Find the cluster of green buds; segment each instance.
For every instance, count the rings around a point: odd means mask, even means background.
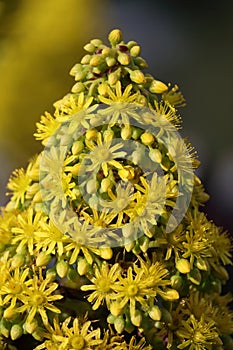
[[[138,350],[163,349],[217,350],[232,349],[233,320],[229,305],[232,297],[222,294],[222,287],[229,278],[226,267],[231,261],[231,243],[228,233],[209,220],[201,210],[208,197],[200,180],[194,173],[199,164],[192,146],[179,135],[180,119],[177,108],[184,105],[184,98],[176,85],[166,84],[143,72],[147,65],[140,55],[140,47],[135,41],[123,42],[121,30],[115,29],[109,35],[109,47],[98,39],[91,40],[84,48],[87,53],[70,71],[76,82],[70,93],[54,104],[55,110],[53,115],[46,112],[38,123],[35,136],[45,147],[43,151],[31,160],[27,168],[14,171],[8,183],[11,199],[2,212],[0,220],[0,345],[4,349],[20,349],[22,342],[29,338],[29,349],[55,349]]]

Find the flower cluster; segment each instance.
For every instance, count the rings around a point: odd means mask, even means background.
[[[229,278],[226,265],[231,264],[231,241],[229,235],[206,217],[201,208],[208,199],[200,180],[194,173],[199,164],[192,146],[179,136],[180,118],[177,109],[184,105],[184,98],[176,85],[166,84],[143,72],[147,65],[144,59],[140,57],[140,47],[135,41],[123,42],[121,30],[115,29],[109,35],[110,47],[97,39],[92,39],[84,48],[87,53],[70,71],[76,82],[70,93],[54,104],[55,110],[53,114],[46,112],[37,124],[36,139],[42,141],[45,150],[30,160],[28,168],[15,170],[9,180],[8,188],[11,199],[2,212],[0,220],[0,347],[4,349],[18,349],[23,342],[28,340],[30,349],[67,350],[77,349],[130,350],[169,349],[211,350],[232,348],[233,315],[229,307],[231,295],[222,295],[222,287]]]

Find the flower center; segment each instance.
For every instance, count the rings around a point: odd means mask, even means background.
[[[31,303],[34,305],[40,305],[44,303],[45,301],[45,299],[43,295],[39,293],[34,293],[36,294],[32,295]]]
[[[85,339],[80,335],[76,335],[78,336],[74,336],[71,340],[71,345],[73,349],[80,350],[85,348]]]
[[[8,287],[8,288],[12,294],[17,294],[21,293],[22,289],[20,284],[18,283],[10,283]]]
[[[111,157],[111,152],[109,150],[103,149],[101,151],[101,148],[98,152],[98,156],[100,160],[101,158],[101,161],[106,161],[110,159]]]
[[[99,282],[98,280],[98,284],[99,290],[103,293],[107,293],[111,291],[109,290],[111,290],[109,281],[106,279],[102,278],[102,280],[101,278]]]
[[[136,284],[132,284],[128,286],[127,290],[128,296],[135,296],[138,292],[138,288]]]

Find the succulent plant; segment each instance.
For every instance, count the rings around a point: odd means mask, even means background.
[[[177,110],[186,103],[177,85],[166,84],[143,71],[148,66],[140,55],[140,47],[135,41],[123,42],[121,30],[115,29],[108,36],[110,46],[95,38],[83,47],[87,53],[70,71],[76,82],[70,93],[54,104],[55,110],[53,116],[46,111],[37,124],[36,140],[41,140],[45,149],[30,161],[26,170],[20,169],[14,171],[8,183],[11,197],[0,218],[0,338],[2,349],[46,349],[50,350],[93,349],[145,350],[154,349],[232,349],[233,314],[228,305],[231,301],[230,294],[222,295],[222,287],[229,278],[225,265],[231,264],[231,241],[228,233],[208,219],[201,209],[209,198],[194,170],[200,165],[194,150],[190,143],[179,135],[181,120]]]

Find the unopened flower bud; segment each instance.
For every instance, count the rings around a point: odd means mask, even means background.
[[[117,317],[114,321],[114,326],[117,332],[117,333],[121,334],[123,331],[125,326],[125,322],[122,316]]]
[[[112,315],[116,317],[120,315],[122,311],[122,307],[121,307],[119,302],[115,301],[111,303],[110,306],[110,311]]]
[[[63,260],[59,261],[56,265],[56,270],[59,277],[64,278],[67,274],[69,266],[68,263]]]
[[[100,65],[103,61],[103,57],[99,55],[94,55],[91,59],[89,63],[90,63],[91,66],[96,67]]]
[[[188,279],[193,283],[197,285],[200,285],[202,277],[201,278],[201,274],[200,271],[196,268],[195,268],[191,270],[188,275]]]
[[[132,130],[130,126],[128,125],[124,126],[121,130],[121,138],[124,140],[130,139],[132,134]]]
[[[191,269],[190,262],[186,259],[180,258],[182,259],[177,260],[176,265],[177,270],[181,273],[185,274],[189,273]]]
[[[154,305],[149,311],[149,313],[148,311],[150,317],[155,321],[159,321],[161,320],[161,316],[162,314],[160,308],[156,305]]]
[[[106,63],[108,67],[113,67],[116,63],[116,59],[113,57],[107,57],[106,59]]]
[[[27,333],[31,334],[35,331],[38,326],[38,323],[36,319],[34,319],[30,322],[27,322],[27,320],[23,326]]]
[[[145,81],[145,77],[143,73],[139,70],[134,70],[132,71],[131,71],[130,75],[130,79],[134,82],[138,84],[142,84],[145,83],[146,79]]]
[[[133,46],[130,50],[130,52],[131,56],[135,57],[139,55],[140,53],[140,46],[138,45]]]
[[[148,68],[148,66],[145,60],[141,57],[135,57],[134,59],[134,63],[139,67],[141,68],[139,69],[143,69]]]
[[[128,56],[129,55],[123,52],[120,52],[117,58],[118,62],[123,65],[128,65],[130,62],[130,57]]]
[[[112,258],[113,252],[111,248],[109,247],[103,247],[105,248],[100,248],[100,256],[104,259],[108,260]]]
[[[136,326],[137,327],[139,327],[141,323],[142,319],[142,315],[140,311],[139,310],[135,310],[135,313],[134,311],[133,315],[130,316],[132,324]]]
[[[147,145],[151,145],[154,141],[154,136],[149,132],[145,132],[140,136],[142,137],[140,137],[143,144]]]
[[[79,93],[84,91],[85,89],[85,87],[83,83],[79,82],[78,82],[72,87],[71,91],[74,93]]]
[[[101,191],[103,192],[107,192],[113,185],[112,181],[108,178],[104,178],[101,182]]]
[[[14,319],[17,313],[15,309],[11,307],[8,307],[5,311],[4,309],[3,318],[4,318],[8,320]]]
[[[182,287],[183,285],[183,281],[182,277],[177,275],[173,275],[171,278],[171,287],[179,291]]]
[[[15,268],[23,266],[25,262],[25,256],[22,254],[17,254],[13,256],[11,263],[12,268],[15,269]]]
[[[117,73],[115,72],[113,72],[109,74],[108,77],[108,81],[110,85],[115,85],[119,79],[119,77]]]
[[[103,48],[102,53],[102,55],[106,57],[111,55],[112,53],[112,49],[108,47],[104,47],[106,48]]]
[[[96,47],[100,47],[98,46],[102,45],[102,41],[99,39],[93,39],[89,42],[92,44]]]
[[[160,294],[163,298],[163,299],[171,301],[179,299],[179,293],[174,289],[168,289],[165,291],[160,293]]]
[[[80,276],[82,276],[86,274],[89,268],[89,264],[87,262],[85,258],[80,258],[78,261],[77,266],[77,270]]]
[[[114,135],[114,131],[110,128],[106,129],[103,133],[104,139],[106,141],[111,141],[113,139]]]
[[[131,167],[126,165],[124,168],[119,170],[118,173],[118,174],[123,181],[131,180],[133,179],[135,174],[134,173],[134,168]]]
[[[84,146],[83,142],[80,140],[76,140],[78,141],[75,141],[71,149],[73,155],[77,155],[78,154],[83,150]]]
[[[119,29],[115,29],[113,30],[109,33],[108,38],[109,42],[114,46],[122,41],[122,33]]]
[[[99,95],[103,96],[107,96],[108,94],[108,87],[109,87],[107,83],[105,82],[101,83],[98,87],[98,91]]]
[[[39,327],[32,333],[33,338],[40,342],[43,341],[44,337],[44,330]]]
[[[151,84],[149,90],[151,91],[149,92],[156,93],[160,94],[163,93],[168,90],[168,86],[164,83],[160,81],[156,80],[153,80]]]
[[[11,328],[10,332],[10,336],[13,341],[21,337],[23,333],[23,329],[22,328],[19,324],[14,324]]]
[[[86,186],[86,190],[88,194],[91,194],[96,193],[97,189],[97,181],[95,179],[91,179],[87,182]]]
[[[84,50],[90,53],[94,53],[96,49],[95,45],[91,44],[93,43],[89,43],[84,46]]]
[[[85,135],[85,137],[88,141],[92,140],[95,140],[97,138],[98,132],[96,129],[91,129],[87,130],[87,131]]]
[[[45,266],[49,263],[51,259],[51,255],[50,254],[46,254],[46,252],[43,252],[39,253],[39,254],[36,259],[36,266],[40,267],[41,266]]]
[[[155,162],[157,163],[161,163],[162,159],[162,157],[161,152],[157,149],[150,149],[149,154],[150,159]]]
[[[81,64],[89,64],[90,61],[92,57],[92,56],[88,54],[84,56],[83,57],[81,60]]]

